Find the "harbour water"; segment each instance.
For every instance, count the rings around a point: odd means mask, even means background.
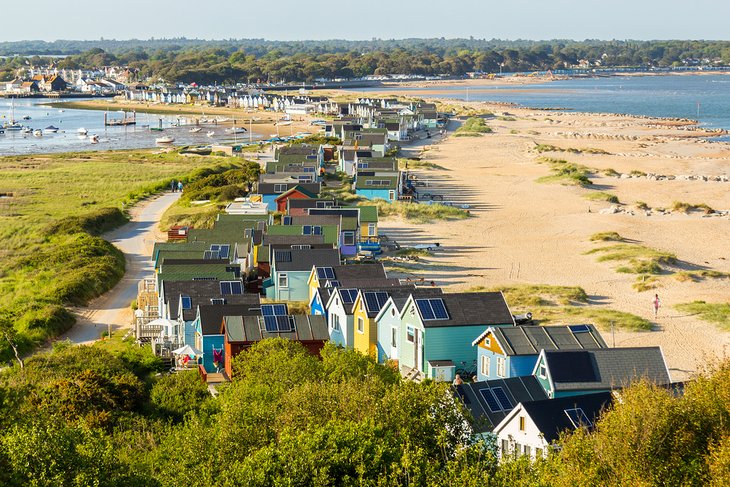
[[[541,83],[509,86],[473,85],[468,88],[461,86],[436,86],[432,88],[414,88],[366,89],[352,90],[360,92],[375,91],[379,92],[398,91],[429,91],[428,95],[420,95],[436,98],[451,98],[475,101],[509,102],[536,108],[566,108],[572,111],[589,112],[620,113],[661,117],[686,118],[698,120],[704,127],[730,129],[730,75],[701,75],[618,76],[598,78],[578,78]]]
[[[224,127],[206,124],[199,133],[190,133],[194,117],[149,114],[138,112],[136,116],[137,125],[104,127],[104,118],[105,112],[96,110],[58,109],[47,103],[62,101],[57,99],[0,99],[0,126],[9,121],[14,106],[15,120],[25,126],[43,130],[43,136],[38,137],[30,133],[6,130],[4,134],[0,134],[0,155],[21,155],[25,154],[101,150],[134,149],[156,147],[155,139],[162,136],[169,136],[175,139],[174,145],[208,145],[214,143],[227,143],[249,141],[249,134],[238,135],[235,141],[232,135],[226,133]],[[110,119],[122,119],[124,114],[117,111],[109,111],[106,116]],[[47,126],[53,126],[59,129],[56,134],[44,130]],[[89,136],[79,136],[78,129],[84,127],[88,132]],[[148,127],[158,127],[161,123],[164,132],[152,131]],[[92,133],[98,135],[98,144],[92,144],[91,138]],[[251,137],[255,140],[262,138],[257,133]],[[209,131],[216,133],[213,137],[206,136]],[[30,116],[29,120],[22,119]]]

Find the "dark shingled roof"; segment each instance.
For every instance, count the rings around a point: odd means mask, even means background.
[[[309,244],[311,245],[324,243],[324,235],[271,235],[265,234],[262,239],[262,245],[296,245]]]
[[[206,280],[196,281],[162,281],[162,292],[164,303],[169,303],[170,315],[171,320],[178,320],[178,307],[180,295],[189,296],[191,299],[191,309],[187,310],[183,310],[183,319],[186,321],[191,321],[195,319],[198,305],[209,305],[211,299],[225,298],[228,304],[240,304],[250,302],[252,294],[228,295],[221,294],[220,281],[210,281]]]
[[[496,327],[491,330],[494,335],[508,356],[519,355],[538,355],[542,349],[549,350],[574,350],[607,348],[606,343],[593,325],[585,325],[588,331],[582,332],[573,332],[572,326],[536,326]]]
[[[484,396],[480,391],[484,389],[502,388],[513,407],[522,402],[548,399],[547,395],[537,379],[533,376],[524,376],[462,384],[452,387],[457,396],[472,415],[473,419],[472,425],[476,433],[491,432],[513,409],[493,411],[489,406]]]
[[[311,271],[313,266],[318,266],[331,267],[339,265],[340,261],[339,251],[336,249],[290,249],[288,250],[274,250],[273,253],[272,265],[275,265],[276,272],[297,271]]]
[[[292,315],[295,321],[294,330],[290,332],[266,332],[262,317],[258,316],[225,316],[224,323],[226,339],[230,342],[256,342],[268,338],[283,338],[298,341],[329,341],[329,332],[326,318],[322,315]]]
[[[448,312],[449,320],[422,320],[425,327],[465,326],[514,325],[514,319],[501,292],[479,292],[477,293],[448,293],[441,296]]]
[[[256,294],[246,294],[247,301],[243,304],[201,305],[198,309],[201,325],[202,335],[214,335],[221,334],[221,328],[223,317],[231,315],[260,315],[260,297]]]
[[[386,273],[382,263],[375,263],[376,264],[340,265],[332,266],[336,280],[340,282],[341,286],[346,287],[355,287],[351,281],[365,281],[377,279],[387,279]],[[325,265],[317,265],[317,267],[321,267]]]
[[[562,431],[571,431],[576,429],[565,410],[578,408],[582,409],[591,424],[581,425],[591,429],[602,412],[612,404],[613,396],[611,392],[600,392],[598,393],[572,396],[560,398],[526,402],[522,404],[524,410],[533,421],[548,443],[555,442]]]
[[[581,351],[545,351],[549,374],[553,382],[556,391],[590,390],[613,389],[625,387],[633,381],[644,378],[657,385],[666,385],[672,383],[660,347],[637,347],[635,348],[610,348]]]

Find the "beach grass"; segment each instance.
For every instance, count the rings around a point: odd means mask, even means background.
[[[700,211],[706,214],[711,214],[716,213],[714,209],[708,205],[704,203],[695,204],[691,204],[686,202],[675,201],[670,208],[672,212],[676,212],[687,213],[695,211]]]
[[[455,136],[460,137],[478,137],[484,134],[492,133],[492,129],[488,126],[483,118],[475,117],[470,117],[455,131]]]
[[[124,275],[124,257],[114,246],[97,236],[127,221],[125,212],[133,203],[168,187],[172,178],[187,182],[201,173],[199,169],[205,168],[209,171],[224,170],[240,164],[237,160],[206,156],[181,156],[175,153],[162,153],[151,151],[112,151],[0,157],[0,192],[11,195],[0,204],[0,239],[4,243],[0,252],[0,294],[4,297],[0,312],[12,316],[17,334],[16,340],[22,351],[26,352],[50,338],[67,330],[73,323],[73,317],[65,306],[82,304],[108,290]],[[4,341],[0,345],[0,359],[8,356],[8,350]]]
[[[539,153],[548,152],[566,152],[576,154],[587,154],[610,155],[610,153],[602,149],[594,148],[575,148],[571,147],[567,148],[562,148],[554,145],[548,144],[535,144],[534,150]]]
[[[645,211],[650,209],[649,205],[646,202],[642,201],[636,201],[634,205],[635,205],[636,208],[641,210],[645,210]]]
[[[698,315],[700,319],[717,325],[722,329],[726,331],[730,331],[730,303],[708,303],[704,301],[696,301],[692,302],[675,305],[675,309],[679,311]]]
[[[400,170],[411,170],[415,169],[430,170],[444,170],[445,168],[432,162],[416,158],[402,158],[398,160],[398,166]]]
[[[459,220],[469,218],[469,212],[460,208],[440,204],[436,203],[432,204],[426,204],[398,201],[390,202],[380,199],[376,199],[358,203],[370,206],[373,205],[377,206],[379,217],[385,219],[394,217],[418,223],[427,223],[440,220]]]
[[[564,185],[590,186],[592,182],[589,178],[590,170],[584,166],[571,163],[565,160],[552,158],[539,158],[537,162],[547,164],[550,166],[552,173],[550,176],[545,176],[537,179],[537,183],[558,183]]]
[[[612,325],[617,329],[622,329],[630,331],[645,331],[651,329],[651,323],[647,320],[632,314],[605,308],[589,305],[589,297],[583,288],[575,286],[562,286],[527,284],[517,286],[477,287],[470,289],[471,292],[488,291],[502,291],[511,310],[518,313],[529,312],[533,313],[533,318],[543,324],[578,324],[591,323],[603,330],[610,330]]]
[[[608,231],[606,232],[601,232],[591,235],[590,241],[608,241],[623,242],[625,239],[618,233],[614,231]]]
[[[615,204],[619,204],[620,202],[617,196],[607,192],[601,191],[593,191],[584,195],[585,198],[591,201],[601,201]]]
[[[675,279],[681,282],[698,282],[705,279],[730,279],[730,273],[720,271],[704,269],[705,270],[685,271],[680,271],[674,274]]]
[[[642,245],[630,243],[620,243],[590,250],[586,254],[599,254],[598,262],[617,262],[625,264],[615,270],[621,273],[644,274],[661,274],[665,265],[672,265],[677,263],[677,258],[675,254],[650,248]]]

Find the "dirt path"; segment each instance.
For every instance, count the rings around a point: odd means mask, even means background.
[[[132,210],[132,221],[102,237],[111,242],[125,254],[126,262],[126,273],[117,285],[110,291],[91,302],[87,307],[73,308],[77,321],[71,330],[57,339],[62,340],[69,340],[77,344],[89,343],[97,340],[103,330],[107,330],[110,324],[113,330],[130,328],[133,315],[129,304],[136,298],[138,281],[152,272],[152,263],[150,257],[153,245],[159,232],[157,224],[165,210],[179,198],[182,193],[166,193],[161,196],[143,203]]]

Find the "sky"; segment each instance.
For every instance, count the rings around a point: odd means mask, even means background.
[[[268,8],[266,2],[243,0],[126,0],[122,2],[60,2],[56,0],[0,0],[0,41],[73,39],[78,40],[185,37],[206,39],[259,38],[275,40],[403,38],[416,37],[470,37],[492,39],[633,39],[693,39],[730,40],[727,22],[730,17],[730,2],[723,0],[511,0],[275,0]]]

